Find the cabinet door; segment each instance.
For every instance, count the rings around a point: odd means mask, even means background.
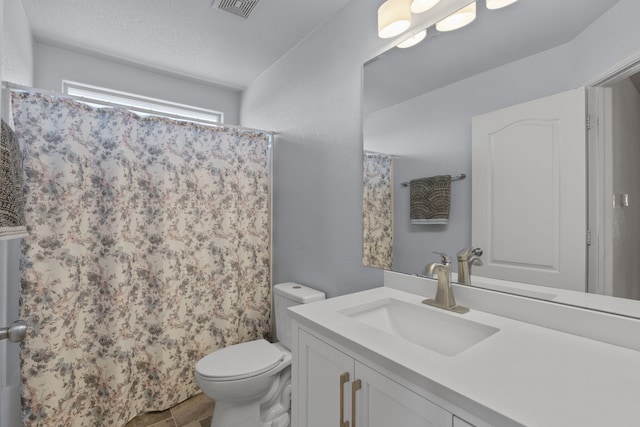
[[[341,406],[344,421],[350,421],[351,414],[350,394],[354,371],[354,360],[350,357],[304,331],[299,328],[298,349],[299,353],[297,375],[298,389],[297,396],[294,395],[294,405],[298,405],[298,427],[341,427]]]
[[[361,389],[355,392],[356,412],[356,419],[352,421],[351,427],[381,427],[398,426],[407,427],[448,427],[452,425],[452,414],[381,374],[356,361],[355,373],[357,379],[361,381]]]

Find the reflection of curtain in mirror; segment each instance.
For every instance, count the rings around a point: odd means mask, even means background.
[[[393,201],[392,182],[393,160],[391,156],[385,154],[365,151],[363,157],[363,265],[391,270],[393,258],[392,250],[393,246]]]

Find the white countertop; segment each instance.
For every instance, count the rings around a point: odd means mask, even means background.
[[[454,356],[446,356],[352,319],[338,312],[347,308],[384,298],[391,298],[419,305],[425,309],[440,310],[422,305],[423,296],[384,287],[290,308],[293,318],[308,327],[315,328],[348,349],[359,353],[391,372],[406,378],[407,371],[417,385],[437,395],[447,389],[443,398],[483,419],[483,414],[477,405],[526,426],[576,426],[619,427],[640,425],[640,352],[590,339],[475,310],[463,315],[441,311],[452,316],[458,316],[500,329],[497,333]]]

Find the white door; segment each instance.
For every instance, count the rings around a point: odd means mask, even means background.
[[[483,266],[473,266],[475,275],[581,291],[586,291],[587,247],[586,97],[584,87],[574,90],[536,100],[472,118],[472,244],[484,250]]]
[[[19,344],[6,340],[0,340],[0,427],[14,427],[22,425],[21,420],[20,391],[20,377]],[[11,240],[9,241],[0,241],[0,327],[6,327],[18,318],[19,291],[18,266],[20,250],[20,240]]]

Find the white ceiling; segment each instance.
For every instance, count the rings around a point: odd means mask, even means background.
[[[503,9],[491,11],[485,8],[485,2],[480,0],[476,2],[478,12],[476,20],[466,27],[452,32],[440,33],[429,27],[427,39],[418,45],[407,49],[392,48],[368,63],[365,67],[364,89],[365,97],[363,106],[365,114],[390,106],[474,75],[569,42],[620,0],[521,0]]]
[[[22,0],[36,40],[83,51],[90,51],[105,56],[239,89],[243,89],[272,64],[324,21],[339,11],[349,0],[261,0],[247,20],[217,9],[218,0],[183,0]]]

